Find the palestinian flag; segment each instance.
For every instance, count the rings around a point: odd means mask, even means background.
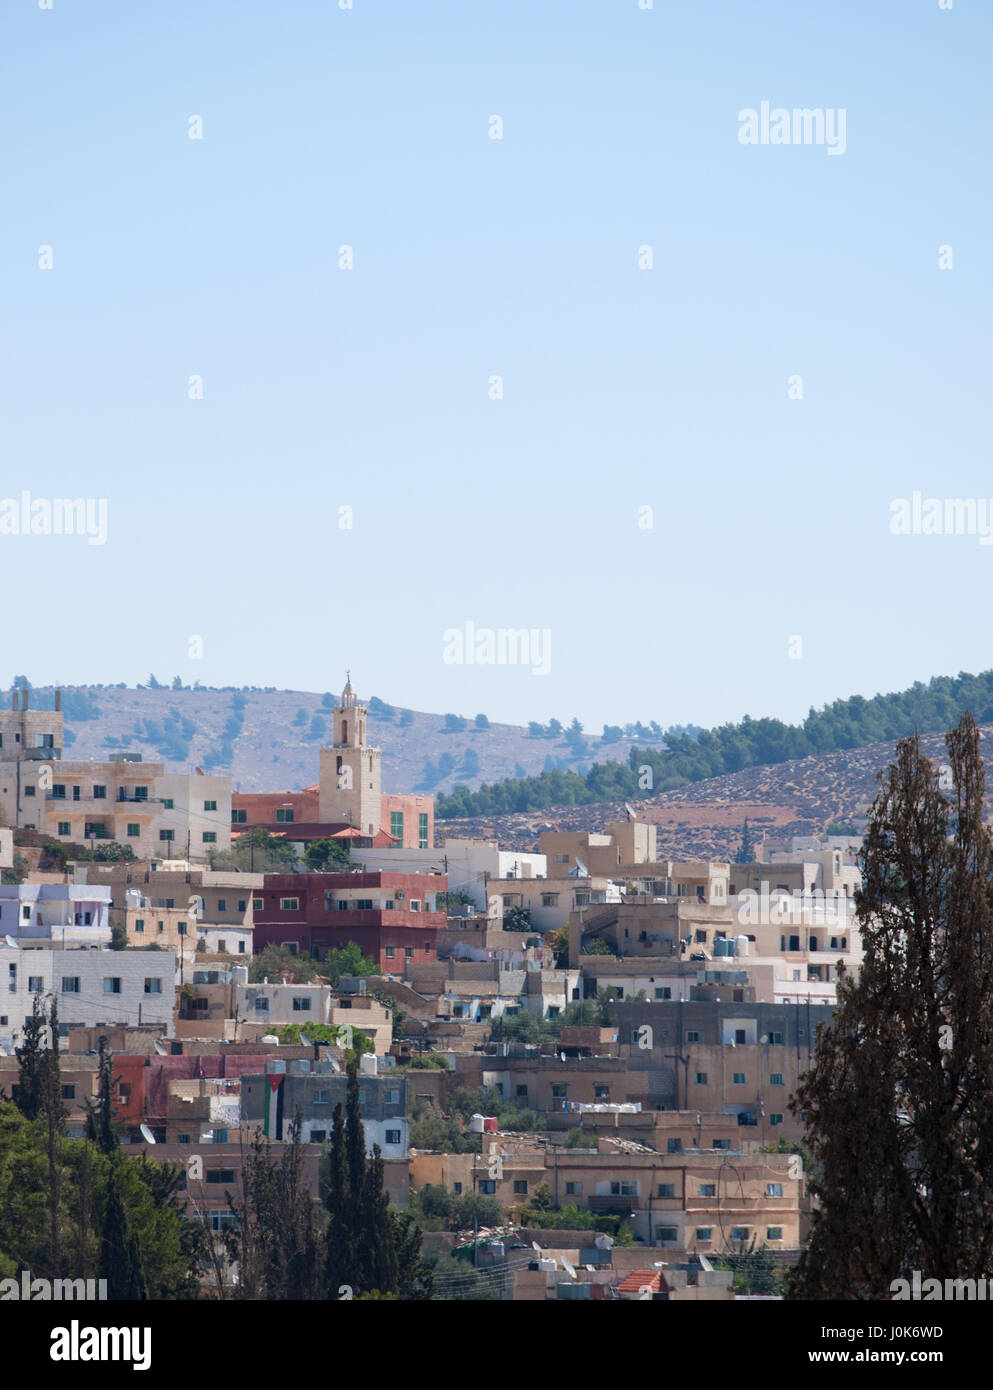
[[[271,1138],[282,1139],[283,1103],[282,1083],[285,1078],[285,1073],[267,1074],[268,1088],[265,1098],[264,1134]]]

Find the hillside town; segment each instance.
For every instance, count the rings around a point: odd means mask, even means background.
[[[235,792],[230,778],[193,769],[181,775],[125,750],[101,762],[66,758],[63,710],[32,709],[29,690],[15,690],[0,721],[0,1094],[16,1094],[33,1019],[54,1018],[66,1136],[85,1138],[102,1101],[124,1155],[180,1168],[178,1204],[211,1248],[199,1290],[204,1297],[231,1297],[245,1276],[225,1239],[238,1223],[253,1155],[299,1153],[304,1191],[318,1207],[338,1107],[356,1094],[367,1156],[376,1156],[391,1209],[417,1221],[436,1299],[729,1301],[781,1297],[781,1278],[800,1258],[812,1216],[802,1120],[791,1103],[845,971],[857,974],[864,950],[855,911],[862,822],[847,833],[752,840],[746,825],[735,861],[678,859],[632,807],[598,832],[545,825],[532,852],[436,831],[432,796],[382,793],[381,750],[367,742],[368,711],[349,679],[333,711],[332,742],[315,750],[314,783],[300,791]]]

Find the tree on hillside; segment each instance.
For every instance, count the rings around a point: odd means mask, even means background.
[[[755,855],[754,846],[748,826],[748,820],[746,816],[744,823],[741,842],[735,855],[734,863],[749,864],[755,862]]]
[[[478,731],[485,731],[489,729],[490,723],[486,714],[480,713],[475,716],[475,726]]]
[[[864,883],[855,903],[866,955],[857,979],[844,976],[838,986],[839,1006],[830,1026],[821,1027],[811,1068],[802,1079],[793,1108],[806,1119],[806,1144],[820,1173],[811,1185],[817,1200],[809,1244],[791,1282],[791,1296],[812,1299],[889,1299],[895,1282],[920,1269],[927,1278],[982,1278],[993,1265],[993,835],[983,823],[984,775],[977,724],[968,714],[947,737],[948,765],[940,769],[921,753],[918,736],[901,741],[874,804],[859,861]]]

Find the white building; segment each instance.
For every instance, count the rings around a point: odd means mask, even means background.
[[[79,948],[23,950],[2,945],[0,949],[0,1050],[9,1054],[21,1040],[25,1021],[31,1019],[36,996],[47,1006],[49,996],[56,998],[61,1029],[115,1024],[160,1026],[164,1036],[172,1036],[177,957],[173,951],[115,951]]]
[[[500,850],[496,840],[449,838],[440,849],[413,849],[397,848],[352,850],[351,859],[370,871],[409,873],[442,873],[448,875],[449,892],[463,891],[481,911],[486,909],[486,884],[489,879],[540,879],[546,875],[546,856],[542,854]]]
[[[10,936],[24,949],[57,946],[109,946],[111,938],[110,912],[112,891],[109,886],[80,884],[23,882],[15,885],[0,885],[0,938]]]

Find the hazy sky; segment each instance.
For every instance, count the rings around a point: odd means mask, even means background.
[[[891,535],[890,503],[911,496],[990,499],[991,5],[982,0],[838,0],[826,5],[709,0],[499,0],[284,0],[53,1],[7,0],[0,21],[2,394],[0,512],[0,685],[21,671],[37,684],[161,680],[339,690],[348,665],[360,692],[411,707],[511,719],[717,723],[747,714],[802,718],[811,704],[989,666],[993,550],[974,535]],[[738,112],[762,105],[844,113],[845,145],[742,145]],[[446,663],[443,633],[467,624],[550,634],[538,664]],[[23,491],[35,500],[82,497],[106,506],[106,537],[13,533]]]

